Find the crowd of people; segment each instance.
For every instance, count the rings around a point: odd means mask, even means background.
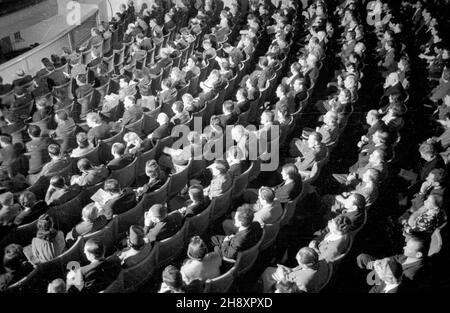
[[[447,178],[450,89],[449,54],[437,20],[425,1],[394,3],[386,1],[279,1],[277,6],[270,1],[249,1],[246,12],[238,0],[226,7],[222,1],[158,1],[137,9],[131,0],[110,20],[91,30],[91,38],[76,50],[42,59],[42,69],[32,76],[20,71],[10,86],[0,78],[1,131],[0,140],[0,247],[4,250],[0,290],[9,292],[81,292],[124,291],[129,269],[137,273],[140,290],[165,293],[203,292],[242,269],[241,255],[256,250],[250,268],[225,289],[288,293],[332,291],[341,272],[363,273],[358,268],[373,271],[378,283],[366,289],[376,293],[416,292],[435,288],[436,256],[444,253],[436,241],[446,230]],[[404,246],[404,252],[391,257],[359,248],[357,257],[351,254],[368,227],[382,228],[394,242],[388,252]],[[172,251],[167,263],[152,265],[156,249],[183,233],[189,233],[180,251]],[[209,223],[203,232],[191,231],[193,221],[208,211]],[[189,127],[183,147],[177,146],[179,125]],[[276,156],[279,162],[276,170],[261,170]],[[421,136],[410,136],[417,117]],[[216,148],[214,161],[206,155],[212,142]],[[424,81],[417,82],[411,72],[423,72]],[[77,261],[81,267],[66,270],[69,261]],[[201,118],[202,129],[195,128],[195,118]],[[414,91],[419,84],[430,94]],[[393,210],[379,209],[390,201]],[[424,121],[418,117],[423,113],[429,118]],[[213,214],[220,207],[226,211]]]

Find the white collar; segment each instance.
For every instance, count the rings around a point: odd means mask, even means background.
[[[386,283],[386,285],[383,290],[384,293],[388,293],[391,290],[398,287],[400,284],[398,283],[394,284],[390,284]]]

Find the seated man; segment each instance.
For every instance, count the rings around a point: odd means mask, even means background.
[[[283,214],[283,209],[281,205],[275,198],[275,192],[271,188],[267,187],[260,187],[258,194],[258,199],[256,203],[250,206],[254,209],[254,221],[258,222],[263,226],[266,224],[272,224],[276,222],[280,219]],[[222,226],[226,235],[229,235],[237,232],[237,229],[234,223],[234,219],[227,219],[222,222]],[[235,212],[232,212],[231,217],[234,218]]]
[[[50,136],[53,137],[56,141],[60,142],[61,147],[61,151],[64,153],[69,152],[76,147],[76,134],[78,127],[74,120],[70,117],[66,111],[62,110],[56,113],[54,119],[58,126],[55,131],[50,131]]]
[[[126,149],[125,145],[122,143],[117,142],[112,145],[111,149],[111,153],[113,157],[113,158],[107,165],[110,171],[113,171],[122,169],[130,164],[134,161],[134,159],[133,155],[125,153]]]
[[[36,199],[36,195],[32,192],[27,190],[21,193],[19,197],[19,201],[20,205],[24,208],[16,217],[14,221],[14,225],[22,225],[27,224],[33,222],[38,219],[39,216],[45,213],[49,209],[47,205],[44,201]]]
[[[243,172],[243,152],[236,146],[231,146],[226,152],[226,160],[228,164],[229,168],[228,172],[233,180],[233,181],[240,176]]]
[[[76,175],[72,176],[71,181],[71,185],[77,184],[81,186],[92,186],[104,181],[110,174],[110,170],[104,165],[97,166],[93,166],[88,159],[83,158],[77,161],[77,169],[81,172],[81,175]]]
[[[144,239],[147,243],[156,241],[160,241],[164,239],[168,238],[176,234],[182,227],[184,218],[182,214],[177,211],[168,214],[168,210],[166,205],[162,204],[155,204],[150,207],[150,209],[144,213],[144,231],[145,237]]]
[[[168,116],[164,113],[159,113],[157,117],[157,122],[159,125],[152,133],[147,136],[147,138],[151,139],[155,144],[158,140],[169,137],[171,135],[170,130],[170,121]]]
[[[277,199],[280,203],[284,204],[292,201],[299,196],[303,188],[302,177],[299,175],[297,167],[293,163],[288,163],[283,166],[281,170],[281,176],[284,181],[280,184],[274,187],[276,200]]]
[[[230,100],[226,100],[223,104],[222,111],[223,109],[223,114],[219,115],[218,118],[219,118],[221,127],[224,129],[229,125],[234,125],[237,121],[238,116],[235,111],[235,107],[234,102]]]
[[[197,185],[193,185],[189,187],[188,194],[190,199],[186,201],[184,206],[177,210],[181,213],[186,217],[191,217],[201,213],[210,205],[211,201],[208,197],[204,196],[203,187],[198,184]]]
[[[97,293],[107,288],[117,277],[122,269],[118,258],[105,258],[105,247],[99,239],[95,238],[91,238],[84,244],[84,253],[90,264],[82,267],[76,271],[70,270],[67,276],[67,287],[70,292]]]
[[[46,162],[50,161],[50,158],[47,152],[48,147],[51,141],[48,137],[42,135],[40,127],[36,125],[30,125],[28,128],[28,134],[32,140],[25,143],[26,149],[28,151],[24,154],[29,156],[29,174],[37,174],[41,170],[43,166]]]
[[[184,106],[182,101],[175,101],[172,106],[172,111],[174,114],[170,121],[173,125],[184,124],[190,120],[190,117],[189,112],[184,109]]]
[[[81,187],[78,185],[67,186],[63,177],[59,175],[51,177],[49,186],[45,196],[45,202],[49,205],[60,205],[65,203],[71,200],[77,196],[81,193]]]
[[[136,104],[136,100],[134,96],[126,96],[124,101],[124,105],[125,111],[122,118],[116,123],[115,122],[114,127],[117,132],[119,131],[126,126],[134,123],[138,121],[142,118],[143,112],[143,108]]]
[[[138,187],[135,191],[137,197],[141,197],[145,194],[150,193],[159,189],[165,184],[168,178],[166,174],[155,160],[149,160],[146,164],[145,169],[145,173],[148,178],[148,182],[143,185],[144,186]]]
[[[386,131],[382,130],[377,130],[372,136],[372,142],[362,147],[360,152],[358,156],[358,160],[355,164],[350,167],[350,171],[355,171],[359,168],[364,167],[369,162],[369,158],[372,153],[376,150],[385,150],[387,154],[386,156],[388,161],[392,157],[392,153],[391,138],[390,134]]]
[[[249,205],[244,205],[238,208],[234,217],[234,222],[238,232],[228,236],[218,235],[211,237],[211,242],[214,247],[214,250],[220,253],[223,258],[235,260],[239,252],[246,250],[258,243],[261,238],[263,231],[259,222],[253,221],[254,217],[254,213],[253,208]]]
[[[91,112],[87,114],[86,119],[87,124],[90,129],[87,135],[89,140],[94,146],[97,145],[99,140],[104,140],[109,138],[112,136],[111,131],[111,126],[106,123],[103,122],[99,114],[97,113]]]
[[[317,127],[316,130],[318,132],[322,135],[322,143],[326,145],[329,145],[333,143],[338,139],[340,131],[338,123],[338,114],[332,111],[329,111],[324,115],[323,120],[324,124],[320,127]]]
[[[17,244],[10,244],[4,248],[2,264],[5,271],[4,273],[0,274],[0,292],[2,292],[12,285],[28,275],[33,269],[33,267],[27,260],[23,252],[23,247]]]
[[[284,280],[293,282],[301,289],[307,291],[305,292],[314,293],[319,292],[326,284],[330,275],[330,267],[325,260],[320,260],[317,252],[313,248],[305,247],[300,249],[296,256],[298,267],[290,268],[283,265],[278,265],[278,267],[267,267],[261,277],[263,285],[263,293],[271,293],[276,283]]]
[[[372,110],[367,113],[366,120],[367,125],[368,124],[369,128],[366,134],[362,136],[360,141],[357,143],[358,148],[361,148],[372,142],[373,135],[377,130],[381,130],[386,129],[386,126],[382,120],[382,117],[380,113],[376,110]]]
[[[309,134],[308,140],[295,139],[291,142],[290,146],[291,156],[296,157],[295,164],[299,172],[306,171],[310,170],[315,162],[317,162],[326,157],[327,151],[326,145],[322,143],[322,135],[317,132],[313,132]]]
[[[76,139],[78,147],[74,149],[70,155],[73,158],[79,158],[84,156],[93,150],[94,148],[91,142],[89,142],[87,135],[85,132],[81,132],[76,135]]]
[[[66,240],[67,244],[71,245],[76,241],[78,237],[87,235],[95,232],[101,229],[106,226],[108,222],[105,216],[99,214],[99,209],[95,203],[91,203],[87,205],[82,209],[81,217],[82,221],[75,226],[66,236]]]
[[[204,192],[205,196],[207,196],[212,199],[221,195],[227,191],[231,188],[233,184],[233,180],[228,172],[227,166],[225,162],[218,160],[216,160],[213,164],[208,167],[212,173],[212,179],[209,186],[205,188]]]
[[[44,165],[39,173],[35,175],[29,175],[27,178],[29,184],[32,185],[42,176],[49,176],[54,173],[55,174],[62,170],[66,168],[70,165],[70,160],[61,153],[60,146],[56,144],[50,144],[48,147],[48,154],[52,160]]]
[[[430,243],[429,239],[422,236],[410,236],[407,240],[402,253],[389,257],[402,265],[403,270],[404,282],[410,290],[415,291],[420,287],[427,287],[430,277],[430,262],[428,258],[429,244]],[[372,270],[374,265],[375,257],[367,254],[360,254],[357,258],[357,264],[362,269]]]
[[[21,208],[19,204],[14,203],[14,200],[13,193],[9,192],[5,192],[5,193],[0,194],[0,203],[1,207],[0,212],[0,225],[5,226],[13,223],[16,218],[21,212]]]
[[[144,239],[144,230],[142,226],[132,225],[129,230],[129,234],[127,240],[127,248],[121,251],[118,256],[121,261],[122,268],[129,268],[137,264],[142,261],[143,256],[139,254],[146,246]]]
[[[118,215],[127,211],[131,209],[137,205],[136,196],[134,192],[131,188],[127,188],[121,189],[119,182],[115,179],[106,179],[105,183],[103,188],[111,197],[103,204],[96,203],[99,208],[99,214],[104,215],[107,220],[111,220],[114,215]]]
[[[331,262],[342,255],[348,251],[350,243],[350,233],[351,222],[349,218],[343,215],[339,215],[328,222],[328,233],[320,235],[310,242],[309,247],[315,250],[319,255],[319,260],[326,260],[327,262]]]

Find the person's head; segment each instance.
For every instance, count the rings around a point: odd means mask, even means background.
[[[157,179],[159,178],[161,173],[160,172],[161,170],[159,164],[154,160],[148,160],[145,167],[145,172],[147,176],[151,179]]]
[[[323,138],[322,137],[321,133],[317,132],[311,132],[308,138],[308,147],[313,148],[319,146],[321,143]]]
[[[381,118],[381,117],[377,110],[371,110],[367,113],[366,117],[366,121],[368,125],[372,126],[376,124]]]
[[[128,110],[134,106],[136,102],[136,100],[134,96],[126,96],[124,100],[124,106],[126,110]]]
[[[85,132],[81,132],[76,135],[76,139],[78,147],[82,149],[89,147],[89,142],[87,134]]]
[[[56,189],[61,189],[65,188],[65,181],[63,176],[59,175],[54,175],[56,176],[52,176],[50,180],[49,186]]]
[[[103,189],[107,192],[113,195],[120,194],[121,192],[121,188],[119,182],[115,179],[107,179],[104,184],[104,185]]]
[[[94,112],[91,112],[86,115],[86,120],[88,127],[92,128],[97,126],[101,125],[102,121],[102,120],[99,114]]]
[[[346,103],[350,102],[351,98],[351,94],[350,90],[346,89],[342,89],[339,94],[338,97],[338,101],[341,103]]]
[[[338,115],[337,113],[332,111],[328,111],[324,116],[324,118],[323,120],[326,125],[331,126],[337,126],[338,124]]]
[[[173,113],[176,114],[182,113],[184,110],[184,106],[182,101],[175,101],[172,106],[172,108],[171,108]]]
[[[0,138],[0,146],[3,148],[7,146],[10,146],[12,143],[12,139],[10,135],[1,135]]]
[[[61,150],[59,145],[57,144],[50,144],[48,147],[48,152],[49,156],[53,159],[59,158],[61,155]]]
[[[136,250],[141,250],[145,243],[144,239],[145,235],[144,230],[142,226],[135,225],[131,225],[133,226],[130,226],[127,242],[128,247],[129,247]]]
[[[365,198],[360,194],[358,193],[353,193],[345,199],[344,203],[344,207],[348,210],[361,212],[365,208],[366,204]]]
[[[237,228],[245,227],[243,228],[249,227],[252,222],[254,217],[254,213],[252,205],[248,204],[244,204],[237,209],[234,219],[234,223]]]
[[[274,112],[270,110],[266,110],[262,113],[261,118],[261,125],[265,126],[272,125],[275,119]]]
[[[96,205],[95,203],[90,203],[83,208],[82,213],[82,220],[84,221],[93,222],[97,219],[99,214],[99,210]]]
[[[328,226],[330,233],[344,235],[348,233],[350,231],[351,223],[350,219],[346,216],[342,215],[340,215],[328,221]]]
[[[435,194],[430,194],[424,202],[423,206],[427,209],[435,209],[442,208],[443,202],[443,198],[441,195]]]
[[[235,108],[234,102],[230,100],[226,100],[223,104],[223,113],[226,114],[232,114],[230,113],[234,112]]]
[[[280,99],[286,97],[289,92],[289,87],[287,85],[281,84],[277,86],[276,92],[276,96]]]
[[[380,172],[379,171],[375,169],[369,168],[363,173],[362,177],[362,181],[365,183],[369,183],[376,184],[378,181],[380,176]]]
[[[142,140],[137,133],[133,132],[129,132],[124,135],[124,140],[127,144],[135,146],[140,146],[140,145],[142,142]]]
[[[236,125],[232,128],[231,133],[232,139],[237,142],[238,142],[243,138],[245,137],[247,133],[245,128],[241,125]]]
[[[235,164],[240,162],[243,158],[244,157],[242,152],[240,148],[238,147],[233,145],[227,150],[226,155],[226,159],[229,165],[234,164]]]
[[[23,247],[17,244],[12,243],[12,244],[7,245],[4,249],[3,264],[4,269],[8,271],[12,271],[15,272],[20,270],[24,261],[26,261],[26,259],[23,253]]]
[[[381,130],[377,130],[372,136],[372,140],[375,145],[389,144],[388,143],[390,138],[389,133],[389,132]]]
[[[37,237],[48,240],[51,235],[51,234],[55,232],[54,225],[54,221],[52,217],[47,214],[43,214],[38,218],[37,223]]]
[[[168,214],[168,210],[166,206],[163,204],[155,204],[150,207],[149,212],[152,222],[157,223],[162,221],[166,218]]]
[[[389,74],[386,79],[387,86],[393,86],[400,82],[399,74],[396,72],[392,72],[394,73]]]
[[[60,124],[65,123],[68,119],[69,117],[66,111],[62,110],[60,111],[58,111],[55,115],[55,119],[56,123]]]
[[[428,162],[434,159],[435,159],[438,154],[438,150],[435,144],[434,143],[424,142],[424,144],[423,142],[419,148],[419,151],[422,158]]]
[[[403,248],[403,253],[406,257],[414,259],[421,259],[427,257],[430,243],[430,241],[428,237],[417,235],[411,235]]]
[[[293,82],[293,86],[294,90],[298,92],[302,91],[306,89],[305,86],[305,79],[302,77],[298,77],[300,78],[296,78]]]
[[[65,293],[67,292],[66,285],[65,281],[62,279],[60,278],[58,278],[49,283],[49,284],[47,288],[47,293]]]
[[[191,94],[187,93],[182,96],[182,100],[185,107],[191,107],[194,101],[194,97]]]
[[[163,113],[159,113],[157,117],[157,121],[159,125],[163,125],[168,124],[170,120],[167,114]]]
[[[403,273],[402,265],[395,260],[391,258],[382,258],[384,259],[374,261],[374,269],[379,278],[387,284],[397,284],[401,282],[401,278]]]
[[[111,148],[111,154],[112,154],[114,158],[119,158],[124,155],[126,150],[126,146],[122,143],[114,143]]]
[[[258,199],[261,204],[264,205],[272,204],[274,202],[275,198],[275,193],[271,188],[262,186],[258,192]]]
[[[77,167],[81,173],[86,173],[93,168],[92,164],[90,160],[86,158],[80,158],[77,163]]]
[[[35,204],[37,201],[37,199],[34,193],[31,191],[29,191],[27,190],[20,194],[19,198],[19,202],[22,207],[27,208],[32,208]]]
[[[204,200],[204,194],[203,187],[199,184],[195,184],[191,186],[190,185],[188,192],[190,200],[196,203],[201,202]]]
[[[377,165],[382,163],[384,162],[386,157],[386,153],[385,150],[379,149],[378,149],[374,151],[369,155],[369,163],[373,165]]]
[[[285,181],[297,179],[299,175],[298,170],[298,169],[295,165],[295,164],[290,163],[283,165],[281,172],[282,179]]]
[[[209,166],[210,169],[212,173],[213,177],[222,176],[226,174],[227,172],[227,165],[225,161],[219,160],[215,160],[214,163]]]
[[[119,81],[119,85],[121,89],[124,88],[128,87],[131,79],[130,78],[129,76],[125,75],[124,75],[120,77]]]
[[[100,260],[104,257],[105,251],[105,247],[103,243],[97,238],[92,238],[88,240],[87,240],[84,246],[84,253],[88,261],[92,262],[95,261]]]
[[[302,268],[309,269],[315,269],[317,266],[319,261],[319,257],[317,252],[313,249],[308,247],[302,247],[298,252],[296,256],[296,259],[298,263]]]
[[[0,203],[1,207],[8,207],[13,205],[14,203],[14,197],[12,193],[10,192],[6,192],[0,195]]]
[[[171,289],[180,290],[183,286],[183,281],[182,276],[180,272],[176,267],[172,265],[168,265],[164,270],[162,274],[162,281],[165,285]]]
[[[187,255],[190,259],[197,260],[201,261],[205,256],[208,252],[208,249],[205,243],[200,237],[201,236],[195,236],[193,237],[192,237],[188,246]]]
[[[246,89],[242,88],[238,89],[238,90],[236,94],[236,98],[238,102],[240,102],[247,101],[248,99],[248,93]]]
[[[444,185],[447,179],[446,172],[444,169],[440,168],[435,168],[437,169],[433,169],[428,175],[426,179],[427,182],[430,183],[431,186],[435,187],[439,187]]]

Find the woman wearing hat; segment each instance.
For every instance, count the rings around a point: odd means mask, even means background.
[[[212,279],[221,275],[220,268],[222,264],[222,259],[219,253],[214,251],[209,253],[206,245],[202,239],[198,236],[193,236],[190,241],[187,252],[187,258],[184,262],[180,270],[184,283],[188,285],[193,281],[198,280],[204,281],[208,279]]]
[[[61,254],[66,250],[66,245],[63,232],[54,228],[54,222],[52,217],[47,214],[42,214],[37,221],[37,230],[36,237],[32,239],[32,244],[24,248],[24,253],[32,264],[36,264],[50,261]]]
[[[129,234],[127,240],[127,248],[121,251],[118,256],[121,262],[123,268],[129,268],[140,262],[144,256],[139,256],[139,253],[144,249],[145,243],[144,239],[145,235],[144,234],[144,230],[142,226],[132,225],[129,230]]]
[[[219,160],[215,160],[213,164],[208,167],[212,173],[212,179],[209,186],[205,188],[204,192],[205,196],[207,196],[212,199],[221,195],[227,191],[232,187],[233,180],[228,172],[228,166],[226,161]]]

